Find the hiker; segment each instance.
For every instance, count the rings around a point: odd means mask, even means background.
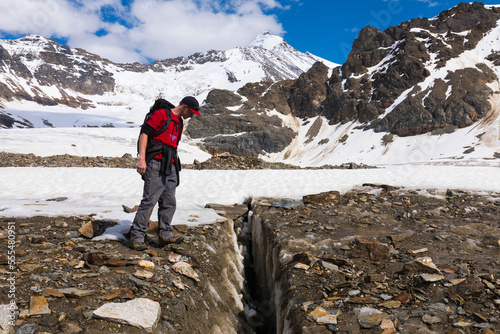
[[[180,163],[177,151],[177,147],[181,137],[183,128],[183,119],[188,119],[195,114],[199,116],[199,103],[193,96],[185,96],[176,108],[171,103],[163,99],[156,100],[146,118],[139,135],[138,146],[139,161],[137,167],[137,172],[141,175],[144,182],[143,196],[130,231],[130,248],[140,251],[147,250],[148,246],[144,243],[144,239],[150,217],[154,207],[158,202],[158,242],[160,248],[171,243],[181,243],[184,237],[172,235],[171,223],[176,207],[176,201],[175,192],[179,182]]]

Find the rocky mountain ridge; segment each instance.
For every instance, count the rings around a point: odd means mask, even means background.
[[[248,84],[235,92],[213,91],[208,95],[204,112],[210,114],[202,120],[198,119],[190,123],[189,132],[192,138],[201,138],[212,153],[228,151],[235,154],[263,154],[280,152],[280,157],[286,159],[286,148],[291,148],[294,138],[300,137],[300,126],[303,130],[301,145],[306,144],[318,136],[320,129],[328,126],[358,123],[350,129],[373,130],[377,133],[386,133],[386,143],[392,141],[395,136],[403,137],[431,133],[442,134],[473,125],[489,115],[490,121],[496,120],[497,108],[492,102],[497,100],[500,93],[499,77],[500,73],[500,7],[485,6],[481,3],[463,3],[431,19],[421,18],[408,21],[382,31],[369,26],[361,30],[345,63],[330,72],[329,68],[318,62],[312,68],[297,79],[271,83]],[[347,142],[349,136],[346,131],[335,144]],[[327,143],[330,138],[325,137],[317,146]],[[265,126],[255,126],[264,119]],[[288,155],[292,154],[293,150],[288,149]]]
[[[211,115],[190,123],[189,134],[194,138],[204,138],[204,143],[214,154],[226,151],[237,154],[281,152],[291,145],[298,132],[296,127],[285,126],[278,130],[279,117],[290,115],[300,119],[320,117],[308,130],[305,137],[314,138],[324,122],[335,125],[358,122],[357,127],[364,130],[372,129],[376,132],[386,132],[391,135],[408,136],[440,131],[444,133],[469,126],[484,118],[493,109],[492,98],[499,95],[500,54],[499,31],[500,8],[479,3],[463,3],[431,19],[421,18],[409,21],[383,31],[368,26],[361,30],[345,63],[329,73],[329,69],[319,62],[297,79],[275,83],[248,84],[236,92],[211,92],[207,98],[207,107],[203,110]],[[266,125],[255,129],[239,125],[260,123],[255,115],[260,113],[259,119],[266,119]],[[245,116],[236,115],[234,109],[235,104],[240,106],[237,112]],[[220,136],[227,133],[242,134],[229,137]],[[275,110],[278,114],[269,115],[269,110]]]
[[[345,63],[340,66],[315,61],[312,55],[299,53],[277,36],[262,33],[251,46],[224,51],[211,51],[148,64],[112,64],[96,56],[92,58],[96,69],[103,76],[93,89],[101,89],[103,95],[88,95],[61,88],[57,96],[53,87],[32,85],[27,81],[15,84],[39,95],[37,101],[46,96],[49,104],[64,100],[81,106],[75,114],[60,116],[62,103],[31,112],[28,108],[43,108],[38,103],[1,100],[6,112],[0,112],[0,119],[5,127],[52,127],[83,126],[135,127],[142,122],[144,112],[156,97],[165,97],[174,103],[187,94],[197,96],[203,103],[201,112],[204,117],[191,119],[186,127],[184,145],[204,149],[213,155],[227,153],[304,166],[338,165],[347,161],[372,165],[389,163],[436,162],[497,164],[500,157],[500,116],[500,7],[474,3],[462,3],[430,19],[424,18],[413,19],[382,31],[368,26],[361,30]],[[106,91],[108,78],[114,82],[112,91]],[[23,58],[26,68],[35,67]]]
[[[33,102],[37,105],[57,109],[65,109],[67,114],[78,114],[81,110],[94,109],[93,114],[108,115],[114,111],[107,107],[133,110],[141,108],[139,119],[155,98],[164,97],[174,101],[186,95],[194,95],[202,100],[209,90],[216,88],[235,89],[251,81],[277,81],[296,78],[318,60],[331,63],[309,53],[302,53],[292,47],[280,37],[262,32],[250,46],[223,51],[212,50],[205,52],[199,52],[187,57],[180,57],[158,61],[151,64],[117,64],[81,49],[59,44],[54,40],[36,35],[29,35],[16,40],[0,40],[0,61],[3,65],[0,71],[0,100],[5,111],[1,112],[0,126],[4,128],[19,127],[38,127],[31,115],[16,114],[8,109],[10,105],[20,104],[25,108],[26,103]],[[77,126],[88,125],[101,126],[110,122],[103,121],[94,123],[78,124]],[[50,119],[40,126],[57,125]],[[112,124],[117,127],[125,124]]]

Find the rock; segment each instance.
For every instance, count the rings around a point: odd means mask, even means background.
[[[46,315],[40,318],[40,320],[39,324],[46,327],[52,328],[56,327],[57,323],[58,323],[58,319],[55,315],[51,314],[50,315]]]
[[[68,227],[68,224],[64,221],[57,221],[55,224],[56,227],[60,228],[64,228]]]
[[[108,267],[104,266],[101,266],[99,269],[99,274],[104,275],[111,273],[111,271]]]
[[[339,267],[338,266],[327,261],[321,260],[321,264],[323,267],[332,271],[338,271],[339,269]]]
[[[140,206],[136,205],[132,208],[129,207],[125,205],[122,205],[122,207],[124,211],[124,212],[129,213],[133,213],[137,211],[139,207]]]
[[[142,279],[149,279],[153,277],[154,275],[154,273],[150,271],[146,270],[138,270],[134,273],[134,277],[135,276]]]
[[[171,252],[173,253],[169,253],[168,257],[168,261],[172,263],[176,263],[181,261],[182,257],[182,255],[178,254]]]
[[[0,334],[13,334],[14,332],[14,326],[11,325],[15,323],[16,318],[15,311],[16,307],[15,304],[2,304],[4,305],[0,305]]]
[[[484,293],[484,285],[481,280],[482,279],[476,278],[467,278],[467,279],[463,281],[456,286],[457,292],[463,297],[477,297]]]
[[[496,237],[492,236],[488,236],[484,238],[483,239],[482,241],[484,245],[489,246],[500,247],[500,239]]]
[[[125,288],[115,288],[111,290],[109,294],[103,296],[103,299],[108,300],[110,300],[116,298],[129,299],[133,299],[134,295],[133,292]]]
[[[371,328],[380,324],[383,319],[388,319],[389,315],[387,314],[370,307],[363,307],[359,310],[358,317],[358,321],[361,327],[367,329]]]
[[[471,323],[470,322],[462,321],[457,321],[459,322],[455,322],[454,321],[453,326],[457,327],[462,328],[470,327],[471,325]]]
[[[78,264],[73,268],[78,269],[80,269],[84,267],[85,265],[85,261],[79,261]]]
[[[173,270],[181,274],[193,279],[198,282],[200,281],[199,276],[194,270],[191,265],[185,262],[181,261],[174,264],[172,267]]]
[[[446,294],[457,304],[459,305],[463,305],[465,302],[465,300],[459,295],[452,290],[451,289],[447,289],[449,290],[446,290]]]
[[[15,333],[18,334],[34,334],[36,329],[36,325],[34,324],[23,324],[17,329]]]
[[[410,251],[411,254],[416,254],[426,252],[428,251],[428,248],[422,248],[418,249]]]
[[[174,286],[180,290],[185,290],[185,286],[180,279],[176,279],[172,282]]]
[[[420,274],[420,276],[424,281],[429,282],[436,282],[444,279],[444,277],[443,275],[435,274],[427,274],[423,273],[425,274]]]
[[[346,302],[356,304],[364,304],[362,305],[368,304],[372,304],[376,303],[376,300],[370,296],[363,296],[361,297],[351,297],[350,299],[346,300]]]
[[[91,278],[95,278],[99,276],[99,274],[97,273],[85,273],[81,274],[76,274],[71,277],[76,280],[80,279]]]
[[[318,324],[325,325],[333,325],[337,324],[337,316],[336,316],[332,314],[328,314],[328,315],[317,318],[316,321]]]
[[[305,207],[303,202],[301,201],[276,201],[271,204],[271,206],[279,208],[282,208],[290,210],[303,210]]]
[[[403,269],[405,273],[422,273],[437,274],[441,274],[441,272],[432,261],[433,260],[429,257],[421,257],[419,258],[413,259],[415,260],[409,262],[404,265]]]
[[[437,303],[433,304],[428,306],[430,307],[428,307],[430,311],[438,312],[453,313],[453,311],[450,307],[443,303]]]
[[[58,326],[59,331],[63,333],[64,334],[79,334],[84,332],[84,330],[77,325],[73,323],[68,322],[64,322]]]
[[[31,296],[30,299],[30,308],[29,306],[30,312],[30,316],[35,315],[48,314],[52,313],[51,312],[49,308],[47,300],[42,296]]]
[[[139,298],[123,303],[108,303],[103,305],[93,312],[94,316],[111,321],[126,324],[144,329],[147,333],[152,333],[160,317],[161,311],[159,303],[146,298]]]
[[[185,224],[174,224],[176,225],[172,225],[173,229],[173,233],[175,234],[175,232],[182,233],[187,233],[189,229],[189,226]]]
[[[315,321],[322,317],[324,317],[328,315],[327,311],[324,308],[320,307],[316,307],[313,311],[308,314],[308,316],[312,317]]]
[[[369,276],[368,279],[369,282],[382,282],[387,279],[387,276],[384,274],[373,274]]]
[[[59,289],[47,288],[49,289],[44,289],[42,294],[43,296],[56,297],[60,298],[64,297],[64,295]]]
[[[89,264],[101,266],[104,265],[112,267],[118,267],[139,264],[140,260],[136,258],[126,258],[110,257],[108,254],[98,253],[85,253],[82,258],[85,261]]]
[[[410,231],[404,233],[396,235],[389,235],[388,238],[393,242],[394,246],[394,247],[398,248],[401,244],[401,243],[407,239],[411,238],[415,233],[416,232]]]
[[[423,322],[429,325],[437,324],[442,322],[442,319],[436,316],[427,315],[427,314],[423,316],[422,319]]]
[[[306,204],[322,204],[324,205],[333,204],[337,203],[340,198],[340,192],[336,191],[329,191],[331,192],[326,192],[318,194],[309,195],[303,196],[303,203]]]
[[[229,218],[233,220],[236,220],[237,218],[245,216],[248,212],[249,210],[247,205],[241,204],[231,205],[227,205],[210,203],[205,205],[205,208],[210,208],[219,211],[225,212],[225,215]]]
[[[150,284],[147,282],[143,280],[139,279],[135,277],[131,274],[128,274],[127,276],[129,280],[133,282],[138,287],[149,287]]]
[[[390,258],[390,247],[386,244],[381,243],[375,239],[357,238],[357,243],[354,248],[353,257],[360,258],[364,258],[373,260],[377,260]]]
[[[293,267],[299,269],[307,270],[311,267],[310,266],[299,262],[300,263],[296,263]]]
[[[389,309],[393,309],[398,308],[401,306],[401,302],[396,300],[391,300],[387,301],[384,301],[379,303],[377,306],[382,307],[388,308]]]
[[[294,255],[291,262],[298,262],[311,266],[318,261],[318,258],[312,255],[311,252],[307,251],[306,252],[298,253]]]
[[[411,294],[409,293],[402,293],[393,299],[399,301],[404,304],[408,304],[413,301],[413,298]]]
[[[96,236],[98,231],[98,223],[95,221],[89,221],[81,227],[78,231],[81,235],[85,237],[90,239]]]
[[[45,242],[46,240],[45,236],[41,235],[35,235],[30,237],[30,242],[33,244],[41,244]]]
[[[155,264],[153,262],[145,260],[141,260],[140,262],[139,260],[139,266],[143,267],[144,268],[149,270],[153,270],[155,268]]]
[[[68,199],[67,197],[58,197],[54,198],[46,199],[46,201],[51,201],[60,202],[64,201]]]
[[[447,188],[445,196],[446,195],[448,197],[459,197],[460,195],[460,193],[454,190],[448,189]]]
[[[64,289],[59,289],[60,292],[64,294],[64,296],[65,296],[69,298],[79,298],[87,296],[89,296],[95,293],[95,290],[82,290],[74,288],[62,288]]]
[[[475,319],[477,321],[481,323],[488,323],[488,319],[484,316],[481,314],[477,312],[475,312],[474,311],[473,316]]]
[[[386,319],[382,319],[382,321],[380,325],[380,328],[384,330],[382,333],[383,334],[392,334],[396,333],[396,329],[394,324],[392,320]]]

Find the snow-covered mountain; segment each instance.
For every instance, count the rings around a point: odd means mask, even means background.
[[[486,164],[500,166],[500,6],[486,6],[481,3],[462,3],[430,19],[418,18],[381,31],[368,26],[361,30],[345,63],[339,66],[295,50],[279,37],[263,33],[250,46],[224,51],[211,51],[149,64],[114,64],[82,50],[72,49],[41,37],[29,36],[17,41],[1,41],[0,102],[5,109],[0,122],[8,126],[60,127],[65,126],[102,126],[97,132],[82,134],[85,142],[74,145],[76,152],[64,146],[67,153],[99,154],[108,142],[114,143],[112,152],[118,153],[117,147],[125,147],[134,154],[137,131],[117,133],[118,129],[109,129],[114,139],[109,139],[103,126],[125,127],[136,126],[141,122],[145,111],[154,99],[161,96],[176,103],[185,95],[194,95],[205,101],[201,111],[203,116],[191,119],[186,128],[183,149],[190,158],[200,155],[200,145],[211,154],[225,153],[260,156],[268,160],[303,165],[339,164],[348,161],[370,164],[433,163]],[[40,130],[60,131],[56,129],[35,129],[37,135],[47,135]],[[0,133],[2,141],[11,137]],[[211,156],[204,151],[203,158]],[[63,134],[76,136],[76,132]]]
[[[338,164],[346,160],[371,164],[441,161],[469,161],[498,164],[500,158],[500,6],[485,6],[481,3],[463,3],[431,19],[419,18],[382,31],[368,26],[361,30],[345,63],[331,70],[319,62],[296,80],[275,83],[247,85],[236,92],[212,92],[207,98],[207,116],[202,119],[193,119],[188,130],[191,138],[200,138],[211,153],[225,152],[260,155],[270,160],[306,165]],[[225,106],[220,106],[221,101],[225,101]]]
[[[162,97],[176,103],[186,95],[193,95],[203,101],[209,91],[215,88],[235,90],[249,82],[272,81],[295,79],[319,60],[333,68],[334,64],[308,53],[302,53],[290,46],[283,38],[262,32],[251,45],[223,51],[200,52],[190,56],[158,61],[152,64],[116,64],[80,49],[71,48],[44,37],[29,35],[16,40],[0,40],[0,107],[0,126],[9,127],[128,126],[142,121],[145,112],[156,98]]]

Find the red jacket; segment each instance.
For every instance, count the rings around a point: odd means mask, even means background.
[[[178,116],[171,112],[171,121],[168,128],[156,138],[152,139],[172,147],[177,148],[179,142],[182,135],[182,127]],[[147,122],[148,128],[151,127],[150,131],[145,132],[151,132],[150,136],[151,135],[162,127],[167,120],[167,111],[164,109],[160,109],[153,113]],[[159,154],[153,158],[156,159],[161,159],[163,155]]]

